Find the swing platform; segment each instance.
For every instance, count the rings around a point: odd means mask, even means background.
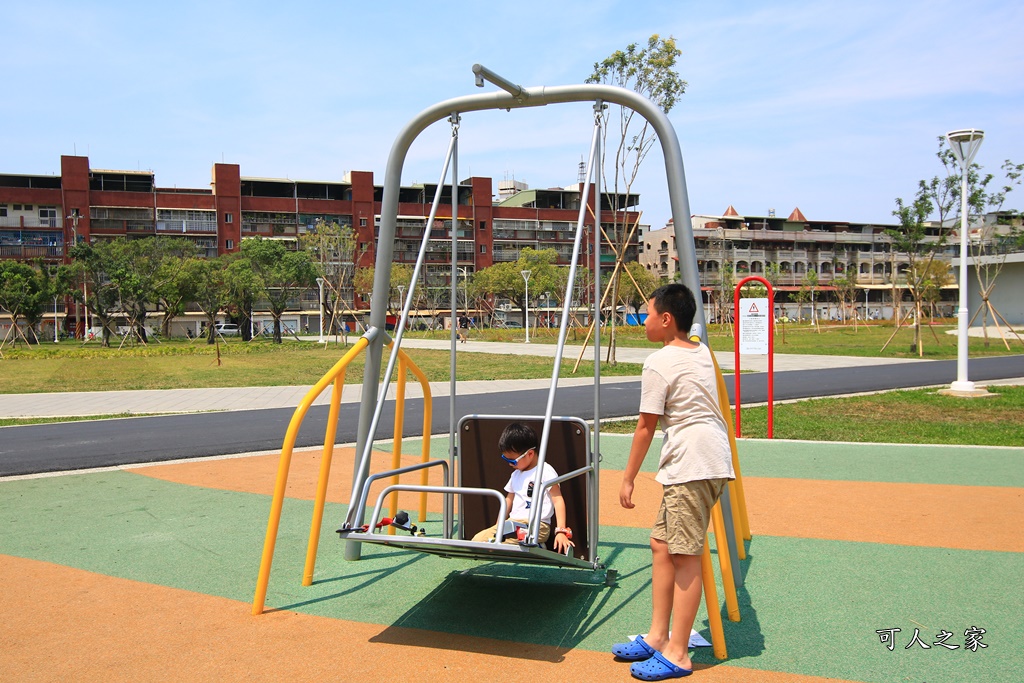
[[[505,483],[512,469],[498,456],[497,445],[501,432],[514,421],[525,424],[541,435],[545,422],[544,416],[469,415],[458,424],[457,471],[460,486],[448,485],[448,462],[439,460],[377,473],[367,478],[357,504],[365,505],[371,486],[375,481],[430,467],[443,467],[445,486],[390,485],[380,492],[370,520],[380,520],[386,497],[396,490],[445,494],[445,514],[440,524],[443,533],[435,536],[393,535],[366,528],[337,530],[342,539],[371,543],[428,553],[443,557],[543,565],[603,571],[604,566],[592,551],[596,549],[596,500],[598,467],[590,448],[590,429],[584,419],[552,415],[545,459],[560,475],[552,482],[561,486],[566,508],[566,525],[572,529],[574,546],[568,555],[555,552],[543,545],[525,541],[515,544],[496,541],[476,542],[471,540],[476,531],[501,523],[506,517],[504,492],[483,486]],[[456,529],[452,523],[448,504],[456,494],[459,498],[459,523]]]

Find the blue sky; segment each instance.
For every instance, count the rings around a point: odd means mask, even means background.
[[[811,220],[891,222],[895,196],[911,197],[919,179],[942,171],[934,157],[937,136],[961,127],[983,128],[987,134],[977,160],[992,172],[1007,158],[1024,162],[1024,3],[1007,1],[761,2],[624,1],[483,3],[217,2],[41,2],[7,3],[1,64],[7,97],[0,115],[0,173],[57,174],[60,154],[88,154],[93,168],[155,170],[158,187],[207,187],[213,162],[239,163],[244,175],[339,181],[347,170],[373,170],[379,184],[395,134],[418,112],[436,101],[476,92],[470,67],[479,62],[523,86],[580,83],[591,73],[594,62],[653,33],[675,37],[683,53],[677,69],[690,86],[670,116],[682,146],[692,212],[719,215],[731,203],[741,214],[764,215],[770,207],[785,216],[796,206]],[[527,110],[477,113],[463,116],[459,174],[515,178],[536,188],[575,183],[579,159],[587,153],[592,122],[588,105],[559,105]],[[417,140],[405,168],[404,183],[437,181],[449,130],[438,123]],[[670,215],[661,158],[652,154],[637,181],[645,222],[660,228]],[[1024,209],[1023,189],[1007,205]]]

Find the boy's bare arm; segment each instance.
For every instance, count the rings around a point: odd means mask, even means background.
[[[640,413],[637,425],[634,434],[628,459],[620,489],[620,504],[627,509],[631,509],[635,507],[631,500],[633,491],[635,478],[652,443],[658,425],[659,415],[647,413]]]
[[[566,510],[564,498],[561,493],[559,485],[555,484],[550,488],[549,493],[553,506],[556,525],[556,529],[561,528],[566,528]],[[559,552],[563,552],[570,547],[574,547],[574,543],[564,534],[556,533],[553,540],[555,550]]]

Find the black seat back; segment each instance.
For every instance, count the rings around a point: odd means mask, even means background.
[[[520,422],[533,428],[540,440],[545,420],[541,417],[467,416],[459,424],[459,482],[461,486],[491,488],[503,493],[513,469],[499,456],[498,444],[501,433],[511,422]],[[560,476],[588,465],[589,460],[590,428],[582,419],[570,417],[553,417],[546,460]],[[575,546],[572,554],[579,558],[589,558],[587,475],[582,475],[559,484],[566,506],[566,523],[572,529]],[[470,540],[479,531],[494,525],[499,509],[497,500],[489,496],[466,495],[459,498],[459,539]]]

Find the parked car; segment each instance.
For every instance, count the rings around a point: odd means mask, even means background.
[[[228,323],[219,323],[215,325],[216,333],[223,336],[236,336],[240,335],[240,330],[238,324]]]
[[[506,329],[522,329],[522,323],[517,320],[507,320],[503,322]]]

